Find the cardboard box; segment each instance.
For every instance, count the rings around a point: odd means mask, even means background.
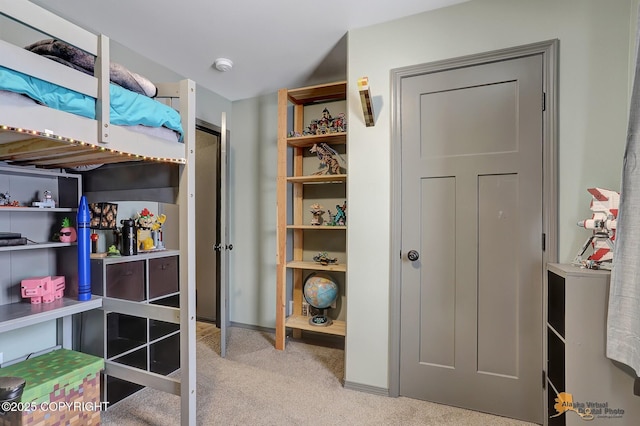
[[[22,425],[100,425],[100,411],[107,408],[100,401],[100,374],[104,367],[104,359],[90,355],[65,349],[61,349],[0,369],[0,376],[8,376],[21,377],[27,382],[21,398],[21,405],[28,408],[22,412]]]

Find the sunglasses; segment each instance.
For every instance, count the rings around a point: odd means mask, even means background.
[[[60,235],[63,236],[71,236],[72,232],[70,231],[66,231],[64,232],[60,232]]]

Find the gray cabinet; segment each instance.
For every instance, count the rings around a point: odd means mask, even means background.
[[[637,424],[640,413],[640,397],[633,396],[633,379],[606,357],[606,328],[610,272],[601,270],[590,270],[563,264],[548,264],[547,316],[546,326],[547,338],[547,390],[548,412],[547,419],[549,425],[610,425],[614,424],[625,425]],[[574,406],[564,405],[569,409],[559,414],[557,409],[566,410],[557,401],[563,392],[567,402],[569,393]]]
[[[129,374],[136,374],[136,370],[166,375],[175,372],[180,366],[180,326],[176,319],[179,305],[179,250],[165,250],[132,256],[112,257],[91,260],[92,282],[92,293],[103,297],[103,311],[86,313],[85,328],[82,344],[83,351],[105,358],[106,367],[102,385],[102,399],[113,404],[144,387],[125,380]]]

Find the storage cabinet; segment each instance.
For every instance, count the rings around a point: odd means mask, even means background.
[[[342,128],[335,126],[329,129],[323,127],[323,120],[330,116],[334,124],[336,119],[343,120],[342,114],[346,109],[346,82],[333,83],[295,89],[281,89],[278,94],[278,157],[277,180],[277,231],[276,336],[275,347],[281,350],[285,348],[286,328],[292,329],[295,336],[299,336],[303,330],[340,336],[344,336],[346,332],[345,316],[346,306],[344,300],[347,262],[346,243],[346,228],[348,222],[334,221],[333,226],[327,225],[341,209],[345,209],[347,200],[346,187],[346,122],[340,121]],[[328,273],[339,285],[339,295],[337,301],[328,314],[333,320],[331,325],[321,326],[310,324],[310,314],[303,295],[303,285],[309,275],[318,272]],[[321,264],[312,258],[323,252],[327,252],[328,258],[337,258],[337,263]],[[310,211],[319,205],[324,213],[319,222]],[[329,149],[332,155],[326,162],[322,155],[322,149]]]
[[[130,382],[119,374],[110,374],[110,366],[118,365],[165,375],[175,372],[180,366],[180,326],[177,322],[165,321],[153,317],[148,311],[144,310],[144,305],[157,305],[175,308],[179,307],[179,252],[174,250],[165,250],[132,256],[112,257],[91,260],[92,282],[92,293],[103,296],[105,301],[103,311],[87,314],[85,324],[87,332],[83,341],[84,351],[104,357],[107,362],[107,366],[104,376],[102,394],[103,400],[113,404],[144,387]],[[105,335],[104,339],[90,337]]]
[[[82,188],[82,177],[77,174],[24,167],[1,165],[0,170],[0,193],[9,195],[9,201],[18,201],[19,207],[0,205],[0,232],[20,233],[26,239],[27,244],[11,246],[0,246],[0,299],[0,333],[48,321],[60,319],[60,332],[57,337],[57,343],[68,349],[72,349],[71,331],[72,327],[71,315],[101,307],[101,301],[97,296],[86,302],[79,302],[72,296],[37,305],[31,305],[29,300],[21,297],[20,282],[26,278],[40,276],[57,275],[66,276],[66,296],[77,290],[77,243],[64,243],[53,240],[53,235],[59,230],[64,217],[69,217],[74,225],[79,198]],[[41,200],[45,191],[50,191],[55,204],[53,208],[32,207],[32,202]],[[5,358],[4,362],[12,361]]]
[[[582,425],[587,419],[589,425],[634,424],[640,416],[640,397],[633,396],[633,379],[606,357],[606,329],[610,271],[590,270],[563,264],[548,264],[547,316],[546,326],[547,336],[547,380],[548,424],[552,426],[559,425]],[[563,410],[562,406],[556,406],[559,393],[571,394],[574,407],[578,412],[568,410],[559,414],[557,408]],[[588,408],[593,419],[589,419],[589,413],[584,413]]]

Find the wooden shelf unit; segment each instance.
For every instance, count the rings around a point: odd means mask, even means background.
[[[322,192],[322,199],[346,198],[347,173],[325,174],[308,172],[308,150],[315,144],[325,143],[335,149],[346,151],[347,133],[341,132],[311,135],[303,135],[303,130],[315,117],[312,112],[305,118],[305,110],[319,111],[318,108],[331,108],[331,104],[337,101],[346,101],[347,91],[347,81],[338,82],[293,89],[281,89],[278,93],[278,155],[277,178],[277,235],[276,334],[275,348],[285,350],[287,328],[293,329],[294,337],[300,337],[303,330],[318,333],[346,336],[346,322],[335,318],[331,326],[318,326],[309,324],[309,316],[302,316],[303,290],[305,275],[322,271],[340,274],[342,284],[346,283],[346,226],[311,225],[305,213],[308,209],[308,204],[314,197],[305,198],[305,192],[314,189]],[[309,241],[322,245],[324,241],[330,242],[329,247],[340,249],[339,264],[322,265],[312,260],[310,252],[314,247]],[[293,311],[286,317],[291,298],[287,291],[287,278],[291,281],[293,292]],[[292,109],[293,128],[289,128],[289,115]],[[287,222],[288,212],[292,213],[291,222]],[[292,172],[288,172],[288,167],[292,164]],[[290,136],[292,130],[296,136]]]

